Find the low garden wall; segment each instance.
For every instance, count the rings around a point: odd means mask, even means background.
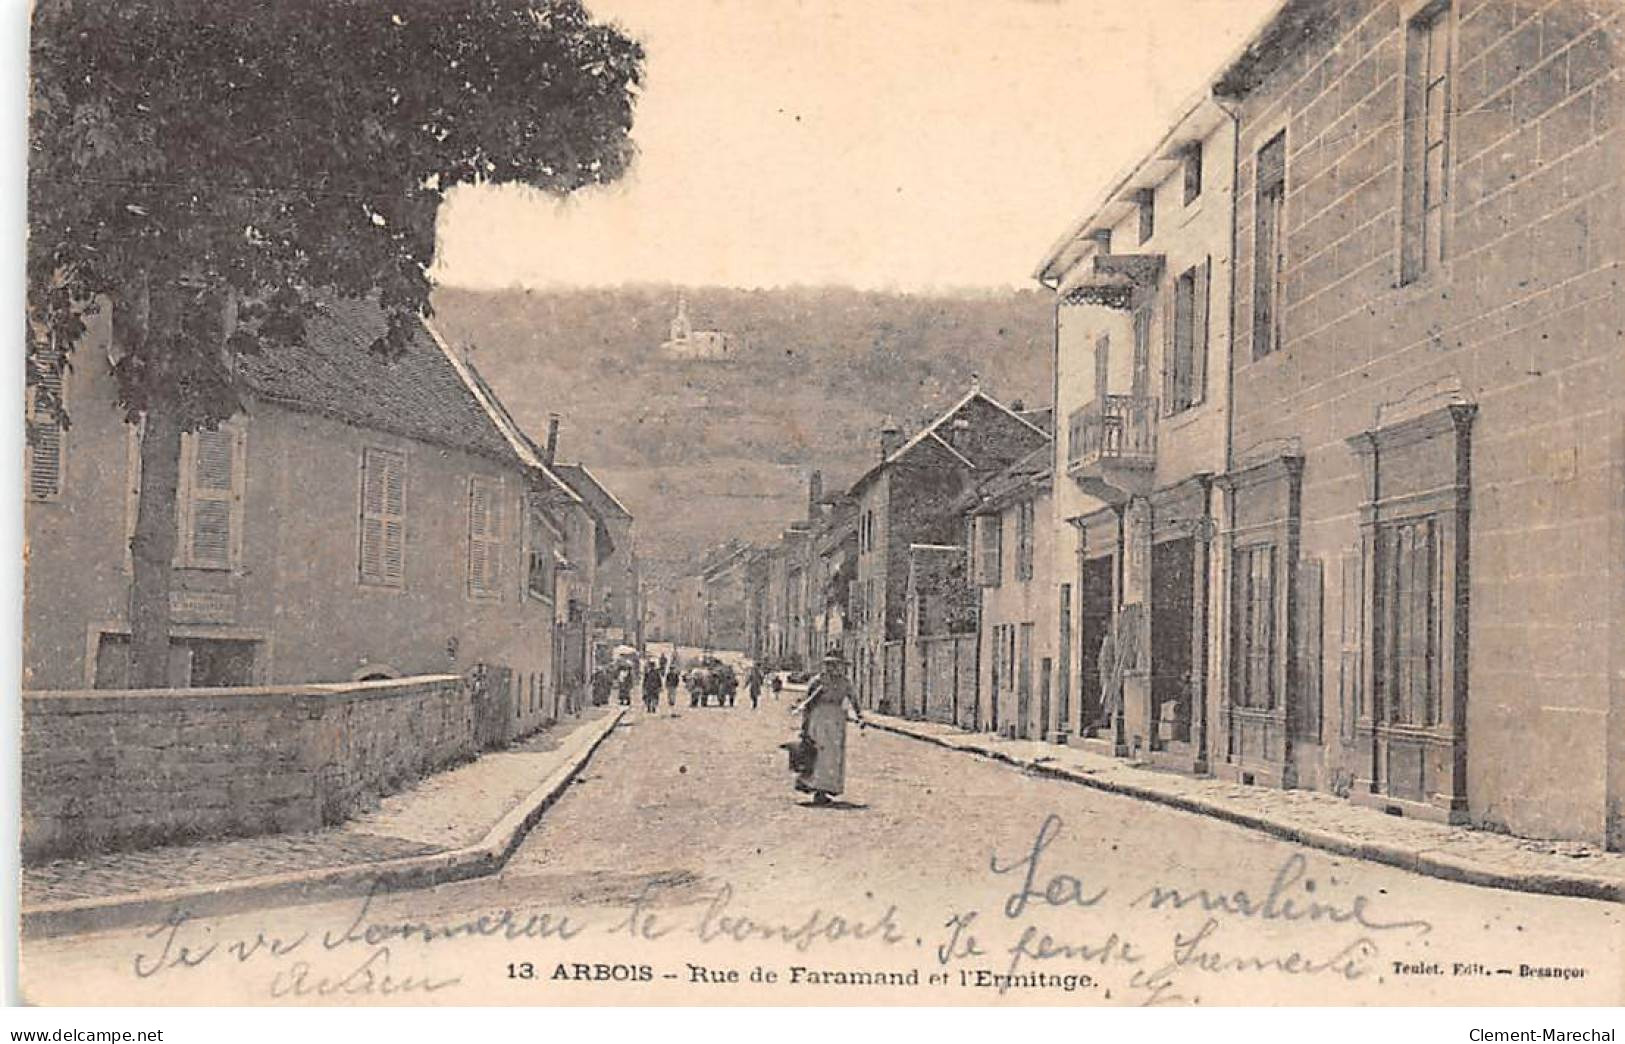
[[[451,674],[342,684],[204,689],[24,692],[22,731],[22,847],[25,860],[33,860],[212,837],[307,830],[342,821],[385,794],[476,755],[472,703],[464,679]]]

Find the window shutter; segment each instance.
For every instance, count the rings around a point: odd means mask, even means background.
[[[486,593],[489,589],[487,572],[489,559],[487,539],[490,507],[488,491],[483,482],[476,479],[470,481],[469,491],[468,584],[471,593]]]
[[[191,434],[189,505],[190,517],[186,535],[187,564],[195,568],[226,569],[231,567],[235,497],[235,440],[230,429],[222,428],[214,431],[201,431]]]
[[[368,447],[363,455],[362,498],[362,517],[359,570],[363,581],[400,587],[404,579],[404,480],[405,458],[400,453]]]
[[[1300,560],[1296,576],[1296,601],[1298,613],[1298,626],[1296,631],[1297,703],[1296,714],[1297,736],[1319,743],[1322,736],[1322,636],[1323,610],[1323,563],[1318,559]]]
[[[29,497],[36,500],[55,500],[60,496],[64,466],[64,432],[53,407],[62,403],[63,387],[62,361],[58,353],[40,353],[35,358],[36,384],[28,390],[29,408],[27,422],[28,441],[26,490]]]
[[[1210,317],[1211,257],[1207,257],[1196,274],[1190,375],[1190,399],[1192,406],[1205,401]]]
[[[1365,604],[1363,553],[1358,546],[1345,552],[1341,558],[1339,644],[1339,687],[1340,735],[1345,743],[1352,743],[1355,738],[1356,723],[1363,712],[1363,640]]]
[[[499,592],[501,543],[500,531],[501,497],[500,485],[482,477],[471,477],[469,487],[469,548],[468,581],[470,593],[490,595]]]
[[[1175,412],[1180,376],[1180,361],[1178,357],[1177,330],[1178,302],[1180,280],[1177,276],[1169,280],[1164,297],[1163,335],[1161,368],[1162,372],[1160,413],[1165,417]]]

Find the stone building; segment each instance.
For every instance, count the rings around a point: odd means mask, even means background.
[[[1216,640],[1210,626],[1218,588],[1209,549],[1223,512],[1211,482],[1225,468],[1228,428],[1232,208],[1235,124],[1221,105],[1205,96],[1188,105],[1155,147],[1127,170],[1044,259],[1037,278],[1058,292],[1056,375],[1058,424],[1052,520],[1055,543],[1056,730],[1112,753],[1136,755],[1189,771],[1205,769],[1204,729],[1211,718]]]
[[[1238,113],[1233,458],[1222,488],[1231,507],[1228,669],[1213,748],[1216,769],[1247,779],[1331,790],[1389,811],[1550,837],[1625,842],[1625,508],[1625,309],[1620,288],[1625,148],[1618,126],[1624,9],[1612,2],[1499,3],[1494,0],[1290,2],[1214,83],[1214,95]]]
[[[965,575],[976,595],[978,681],[972,692],[977,727],[1019,739],[1053,739],[1064,727],[1054,670],[1056,634],[1053,503],[1053,447],[1046,443],[980,484],[965,500],[966,522],[964,545],[957,551],[966,568]]]
[[[1196,549],[1192,573],[1207,580],[1206,642],[1191,641],[1192,672],[1191,767],[1252,784],[1323,789],[1391,813],[1620,846],[1625,840],[1625,538],[1625,297],[1620,290],[1625,152],[1619,128],[1625,8],[1594,0],[1285,0],[1179,123],[1216,111],[1206,141],[1234,144],[1234,157],[1204,152],[1196,179],[1217,189],[1181,234],[1234,205],[1225,221],[1160,250],[1180,177],[1145,185],[1195,137],[1179,127],[1101,209],[1047,258],[1039,277],[1061,294],[1058,405],[1077,401],[1076,370],[1096,361],[1069,333],[1073,300],[1126,308],[1134,369],[1122,375],[1110,358],[1095,383],[1127,404],[1074,417],[1063,459],[1083,495],[1121,506],[1120,552],[1092,573],[1096,509],[1057,490],[1059,524],[1082,522],[1077,631],[1085,637],[1150,596],[1123,657],[1124,710],[1112,746],[1164,746],[1158,599],[1166,483],[1181,483]],[[1138,361],[1184,348],[1179,336],[1157,336],[1155,305],[1142,332],[1138,303],[1177,285],[1176,249],[1210,255],[1206,410],[1184,424],[1207,429],[1177,470],[1167,466],[1179,421],[1147,400],[1171,386]],[[1088,719],[1093,664],[1076,671]]]
[[[552,470],[579,495],[593,520],[596,567],[591,600],[591,623],[598,639],[613,644],[625,643],[641,648],[643,643],[641,583],[635,538],[634,517],[608,486],[584,464],[552,463]],[[556,446],[550,438],[548,460],[556,453]]]
[[[401,359],[389,363],[367,349],[384,321],[376,309],[356,301],[322,303],[301,345],[241,359],[247,409],[217,431],[185,436],[177,507],[178,543],[171,590],[171,684],[177,687],[331,682],[466,670],[479,663],[502,668],[515,733],[556,716],[561,707],[554,654],[557,576],[567,557],[568,518],[580,499],[549,470],[473,370],[424,326]],[[114,409],[106,321],[97,316],[62,383],[73,426],[29,450],[25,513],[24,686],[30,689],[120,688],[126,684],[131,566],[128,548],[140,480],[135,430]]]
[[[882,432],[877,463],[854,483],[848,493],[856,511],[858,542],[851,627],[855,689],[862,706],[894,711],[901,710],[907,681],[904,648],[912,544],[952,546],[960,539],[962,519],[956,504],[972,485],[1049,441],[1047,432],[974,387],[945,412],[908,439],[892,427]]]
[[[730,358],[735,353],[736,343],[732,336],[721,331],[705,330],[695,330],[688,309],[686,296],[679,295],[676,312],[670,324],[668,339],[660,345],[661,354],[673,359],[718,361]]]

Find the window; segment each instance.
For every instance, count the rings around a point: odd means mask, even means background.
[[[1143,189],[1136,193],[1135,199],[1138,210],[1138,237],[1141,244],[1145,243],[1153,237],[1155,230],[1155,195],[1153,189]]]
[[[470,476],[468,488],[468,541],[467,580],[468,594],[477,597],[500,596],[500,585],[503,536],[502,481],[483,476]]]
[[[363,451],[361,494],[361,529],[359,545],[359,577],[362,583],[398,587],[404,584],[404,504],[405,456],[398,452],[369,447]]]
[[[61,356],[54,352],[33,355],[29,361],[35,375],[35,382],[29,385],[27,392],[26,415],[27,441],[25,489],[29,499],[49,502],[60,498],[64,466],[64,432],[57,410],[62,405],[63,387],[63,372]]]
[[[1255,207],[1253,354],[1256,360],[1280,348],[1281,336],[1280,315],[1283,305],[1286,176],[1285,161],[1285,131],[1270,140],[1257,154]]]
[[[1208,348],[1210,261],[1187,270],[1174,281],[1170,338],[1165,347],[1167,353],[1163,374],[1164,413],[1171,414],[1180,412],[1202,402],[1205,397],[1206,360]]]
[[[1237,671],[1238,675],[1234,702],[1239,706],[1272,710],[1275,705],[1274,671],[1276,640],[1276,607],[1275,549],[1273,545],[1265,544],[1238,550],[1237,573],[1236,623],[1238,643]]]
[[[999,586],[1002,576],[1002,519],[997,515],[981,515],[978,522],[981,554],[978,566],[978,582],[983,586]]]
[[[1449,155],[1448,117],[1450,82],[1449,3],[1435,3],[1409,22],[1407,30],[1404,137],[1404,191],[1402,281],[1411,282],[1439,263],[1444,257],[1444,223]]]
[[[1375,678],[1379,706],[1385,710],[1388,722],[1433,727],[1440,722],[1439,693],[1439,640],[1441,600],[1435,590],[1438,567],[1437,524],[1432,517],[1393,522],[1379,527],[1377,545],[1378,586],[1376,612]]]
[[[557,564],[555,558],[554,529],[547,521],[539,498],[528,501],[529,539],[526,555],[526,591],[530,596],[552,604],[556,596],[557,576]]]
[[[1016,578],[1021,581],[1030,581],[1034,575],[1034,504],[1031,500],[1018,503],[1016,514]]]
[[[1203,167],[1203,150],[1201,142],[1193,142],[1185,149],[1183,159],[1183,203],[1188,206],[1201,196],[1202,189]]]
[[[240,567],[242,515],[242,483],[244,467],[244,433],[240,427],[227,423],[212,431],[200,431],[182,436],[177,505],[179,529],[175,564],[193,569],[226,570]]]

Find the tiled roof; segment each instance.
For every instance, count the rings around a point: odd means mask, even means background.
[[[323,302],[307,323],[306,336],[298,346],[240,357],[239,367],[242,377],[258,396],[294,408],[330,416],[358,427],[374,429],[439,445],[472,451],[507,463],[519,464],[513,450],[429,333],[421,327],[415,330],[408,349],[397,359],[389,360],[368,349],[384,330],[385,318],[377,306],[365,301],[336,299]]]
[[[1053,476],[1053,445],[1046,443],[1020,458],[1006,468],[990,477],[967,493],[958,507],[962,510],[998,507],[1011,500],[1022,498],[1018,495],[1029,489],[1036,489]]]
[[[971,404],[979,402],[1006,416],[1016,420],[1037,434],[1048,438],[1050,434],[1026,415],[1012,410],[980,390],[979,384],[973,384],[970,391],[942,414],[924,427],[861,476],[847,492],[852,496],[888,465],[898,461],[924,443],[933,442],[965,463],[970,468],[984,467],[988,461],[971,459],[953,445],[951,440],[942,438],[938,433]]]

